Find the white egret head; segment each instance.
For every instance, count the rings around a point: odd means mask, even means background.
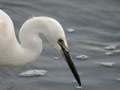
[[[43,35],[48,41],[51,45],[52,46],[61,54],[62,54],[69,66],[74,76],[78,82],[78,83],[81,87],[81,84],[79,76],[74,64],[73,63],[69,53],[68,48],[67,42],[64,31],[62,27],[59,22],[54,19],[47,17],[36,17],[32,19],[27,22],[26,23],[23,27],[23,28],[20,35],[22,39],[21,42],[24,41],[23,44],[27,44],[26,47],[28,47],[32,44],[31,43],[34,44],[31,46],[36,46],[38,47],[37,50],[35,49],[36,52],[39,48],[39,45],[41,45],[41,43],[39,43],[40,37],[39,39],[38,34],[43,34]],[[28,36],[31,36],[26,38],[28,39],[25,41],[26,36],[26,32]],[[28,38],[32,37],[33,41],[32,43],[31,39]],[[30,44],[28,44],[28,42],[29,40],[30,42]],[[26,28],[27,25],[27,30]],[[29,25],[29,29],[28,27]],[[24,34],[24,38],[23,36]],[[28,34],[29,33],[31,34]],[[33,52],[33,49],[32,50]]]
[[[48,29],[47,27],[48,32],[43,34],[45,35],[46,39],[47,38],[49,43],[60,53],[62,54],[69,66],[71,70],[79,85],[81,86],[81,82],[77,71],[75,67],[74,63],[73,63],[68,50],[68,47],[64,31],[62,27],[56,20],[52,20],[48,25]]]
[[[45,32],[44,34],[48,41],[53,47],[54,48],[60,53],[61,52],[61,48],[58,42],[60,40],[62,40],[64,43],[64,45],[67,49],[68,47],[67,40],[66,39],[64,31],[62,27],[56,20],[52,19],[52,23],[51,21],[48,25],[48,26],[47,30],[48,28],[47,33]]]

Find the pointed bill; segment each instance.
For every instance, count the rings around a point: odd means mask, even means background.
[[[73,63],[68,50],[66,50],[64,46],[61,44],[60,45],[62,49],[62,53],[66,61],[72,72],[80,87],[81,85],[81,83],[79,75],[74,64],[75,63]]]

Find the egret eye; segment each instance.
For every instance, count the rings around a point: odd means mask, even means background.
[[[61,39],[59,39],[58,42],[58,44],[63,45],[64,43],[65,42]]]

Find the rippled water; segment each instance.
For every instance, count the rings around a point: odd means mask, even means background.
[[[65,31],[69,45],[69,47],[71,54],[79,72],[83,74],[81,76],[82,86],[82,90],[120,90],[120,82],[117,81],[118,78],[120,78],[120,0],[0,0],[0,8],[10,15],[12,19],[15,26],[15,31],[18,39],[18,33],[21,26],[26,20],[35,16],[47,16],[52,17],[58,20],[62,25]],[[0,67],[0,90],[75,90],[76,84],[71,83],[74,79],[66,63],[60,55],[46,42],[43,42],[44,46],[43,48],[43,52],[39,59],[35,62],[29,65],[22,67],[18,67],[14,68],[10,67]],[[48,71],[48,75],[37,77],[20,77],[19,74],[24,71],[31,69],[43,69]],[[104,48],[110,45],[115,45],[117,46],[116,50],[112,50],[112,55],[106,57],[105,53],[109,51]],[[116,64],[112,67],[103,67],[95,62],[112,62]],[[76,55],[85,55],[89,56],[89,59],[82,61],[76,59]],[[66,31],[70,29],[76,30],[72,33]],[[61,58],[55,61],[54,57],[59,57]]]

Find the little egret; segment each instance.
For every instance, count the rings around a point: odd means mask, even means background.
[[[68,47],[66,39],[63,28],[62,27],[59,22],[52,18],[48,17],[35,17],[28,20],[23,24],[20,30],[19,35],[20,43],[22,44],[19,44],[17,40],[15,35],[14,28],[12,21],[10,18],[4,11],[0,10],[0,66],[21,66],[30,63],[34,61],[38,58],[42,51],[42,41],[40,37],[41,33],[48,41],[57,51],[63,55],[71,70],[75,78],[80,86],[81,86],[81,82],[77,71],[71,59],[70,55],[68,51]]]

